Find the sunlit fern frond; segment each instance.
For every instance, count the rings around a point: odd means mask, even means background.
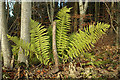
[[[47,34],[47,29],[43,26],[37,22],[33,20],[31,20],[31,25],[30,23],[31,28],[30,26],[31,30],[30,29],[31,37],[31,47],[35,49],[35,53],[37,57],[41,62],[42,63],[46,65],[48,64],[49,60],[49,44],[50,46],[49,41],[49,36],[47,36],[48,32]]]
[[[105,35],[105,31],[107,31],[110,25],[101,23],[97,23],[96,27],[95,25],[90,25],[92,26],[86,29],[83,29],[86,31],[81,31],[79,28],[79,33],[76,33],[72,35],[72,39],[70,40],[70,44],[68,45],[70,45],[67,51],[69,56],[69,57],[73,59],[73,58],[80,57],[81,54],[86,52],[87,51],[91,49],[91,47],[95,46],[93,45],[104,33]]]
[[[14,42],[16,44],[12,45],[12,52],[15,56],[16,55],[19,53],[19,49],[20,47],[25,51],[25,55],[29,55],[29,51],[30,43],[24,41],[24,40],[17,38],[19,37],[7,35],[8,39]]]
[[[69,21],[71,21],[69,11],[70,13],[71,8],[63,7],[65,8],[63,8],[59,11],[57,15],[56,26],[57,27],[56,32],[56,36],[57,50],[58,54],[60,59],[63,59],[65,56],[65,52],[63,51],[67,48],[69,39],[68,35],[69,29],[70,31],[70,26],[71,22]]]

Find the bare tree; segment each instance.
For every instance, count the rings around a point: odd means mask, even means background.
[[[11,58],[10,54],[11,54],[9,45],[7,36],[8,30],[7,29],[6,18],[4,6],[4,2],[0,2],[0,26],[2,34],[1,44],[2,48],[3,57],[4,61],[4,66],[8,68],[10,68],[10,62]]]
[[[31,3],[29,2],[22,2],[21,7],[21,31],[20,35],[21,33],[20,38],[27,42],[30,42],[30,38],[29,27],[31,15]],[[23,49],[23,52],[21,48],[20,47],[20,51],[18,55],[18,61],[21,62],[25,62],[27,65],[28,60],[27,59],[27,55],[26,57]]]

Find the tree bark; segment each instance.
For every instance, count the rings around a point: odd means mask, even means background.
[[[52,25],[53,21],[54,15],[54,9],[55,5],[54,0],[50,0],[50,10],[48,4],[46,1],[47,7],[47,11],[49,19]]]
[[[84,23],[84,19],[83,18],[85,15],[86,9],[87,11],[88,4],[88,0],[85,1],[85,4],[83,4],[82,0],[79,0],[79,5],[80,17],[80,29],[83,29],[83,26],[82,26]]]
[[[53,34],[52,39],[52,46],[53,54],[55,62],[55,65],[53,69],[49,71],[48,71],[46,75],[47,75],[58,72],[59,70],[59,66],[58,68],[59,64],[59,61],[57,53],[56,42],[56,22],[53,22],[53,25],[52,36]]]
[[[31,15],[31,3],[29,2],[22,2],[21,7],[21,29],[20,38],[24,40],[26,42],[30,42],[30,38],[29,27]],[[18,61],[21,62],[25,62],[27,65],[28,59],[27,61],[27,56],[25,56],[24,49],[23,51],[20,47],[20,51],[18,55]]]
[[[119,45],[120,41],[120,2],[118,2],[117,5],[117,10],[119,10],[117,13],[117,23],[118,21],[117,31],[118,33],[116,37],[117,37],[117,48],[118,48],[120,44]]]
[[[98,15],[98,10],[97,6],[98,8],[98,4],[99,3],[95,2],[95,21],[96,23],[98,19],[96,18],[98,18],[97,13]]]
[[[77,16],[78,7],[77,2],[75,2],[74,11],[74,16],[76,16]],[[75,17],[74,22],[74,32],[78,31],[77,30],[77,18]]]
[[[5,13],[4,6],[4,2],[0,2],[0,24],[2,35],[1,43],[3,55],[4,62],[4,66],[7,68],[10,68],[10,64],[11,56],[10,55],[11,53],[8,41],[7,34],[8,33],[7,26]]]
[[[111,17],[113,20],[114,16],[114,11],[113,13],[114,7],[114,2],[112,2],[111,5]],[[113,34],[113,28],[111,26],[110,33]],[[113,24],[113,21],[110,23]]]
[[[2,61],[1,48],[1,40],[2,36],[1,29],[1,25],[0,28],[0,80],[2,80]]]
[[[53,22],[53,29],[52,33],[53,35],[52,40],[53,46],[52,44],[53,50],[53,54],[55,62],[55,67],[57,68],[59,63],[58,58],[56,45],[56,22]]]

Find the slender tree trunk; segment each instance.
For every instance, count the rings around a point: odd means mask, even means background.
[[[120,41],[120,2],[118,2],[117,5],[117,10],[119,10],[117,13],[117,20],[118,24],[117,29],[118,34],[116,36],[117,40],[116,38],[117,42],[116,40],[117,44],[116,42],[117,48],[118,48],[120,44],[119,45]]]
[[[100,20],[99,21],[100,13],[100,2],[98,2],[98,18],[97,18],[99,22]]]
[[[2,2],[0,2],[0,24],[2,35],[1,43],[2,47],[3,56],[4,60],[4,66],[8,68],[10,68],[10,64],[11,56],[10,55],[11,53],[8,41],[7,34],[8,30],[7,29],[6,16],[5,17],[4,3]]]
[[[74,16],[76,16],[77,16],[78,7],[77,2],[75,2],[74,11]],[[75,17],[74,22],[74,32],[78,31],[77,30],[77,18]]]
[[[53,22],[53,29],[52,33],[53,35],[52,40],[53,46],[52,44],[53,50],[53,54],[55,62],[55,67],[58,68],[59,61],[58,58],[56,45],[56,22]]]
[[[82,0],[79,0],[79,4],[80,14],[80,29],[84,28],[83,27],[82,25],[84,24],[84,19],[83,18],[85,15],[88,5],[88,0],[86,0],[84,4],[83,4]]]
[[[97,20],[98,16],[97,13],[98,15],[98,4],[99,3],[95,2],[95,22],[97,22],[98,18]]]
[[[2,80],[2,61],[1,48],[1,40],[2,36],[1,27],[0,25],[0,80]]]
[[[55,61],[55,65],[53,69],[49,71],[48,71],[46,75],[48,75],[52,73],[55,73],[59,71],[59,66],[58,68],[59,64],[59,61],[57,52],[56,43],[56,22],[53,22],[53,25],[52,36],[53,34],[52,39],[52,44],[53,56]]]
[[[118,2],[118,10],[119,10],[117,19],[118,19],[119,31],[118,33],[119,37],[119,43],[120,41],[120,2]]]
[[[35,20],[35,11],[33,9],[32,13],[33,11],[33,20]],[[33,3],[33,8],[35,8],[35,2],[31,2]]]
[[[52,2],[50,4],[51,16],[51,23],[53,23],[54,13],[54,6],[55,8],[54,0],[52,0]]]
[[[48,4],[46,1],[47,7],[47,11],[49,19],[52,25],[53,21],[54,15],[54,9],[55,5],[54,0],[49,0],[51,1],[50,4],[50,10]]]
[[[113,10],[114,8],[114,2],[112,2],[111,5],[111,17],[113,20],[114,16]],[[111,26],[110,33],[113,34],[113,28]],[[110,23],[113,24],[113,21]]]
[[[30,42],[30,38],[29,27],[31,15],[31,3],[29,2],[22,2],[21,7],[21,33],[20,38],[27,42]],[[18,61],[21,62],[25,62],[27,65],[28,59],[27,61],[27,56],[25,56],[24,49],[23,51],[20,47],[20,51],[18,55]]]

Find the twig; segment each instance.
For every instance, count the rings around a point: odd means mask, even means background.
[[[47,7],[47,11],[50,23],[51,22],[53,21],[51,21],[50,12],[48,7],[48,3],[46,2]]]
[[[11,69],[13,69],[14,59],[14,55],[12,55],[11,64]]]
[[[10,27],[8,31],[12,30],[11,29],[18,19],[18,17],[17,17]]]
[[[107,4],[105,2],[105,5],[107,9],[107,11],[110,16],[111,27],[112,27],[116,34],[118,34],[118,33],[114,27],[113,24],[113,18],[111,14],[110,10]]]

